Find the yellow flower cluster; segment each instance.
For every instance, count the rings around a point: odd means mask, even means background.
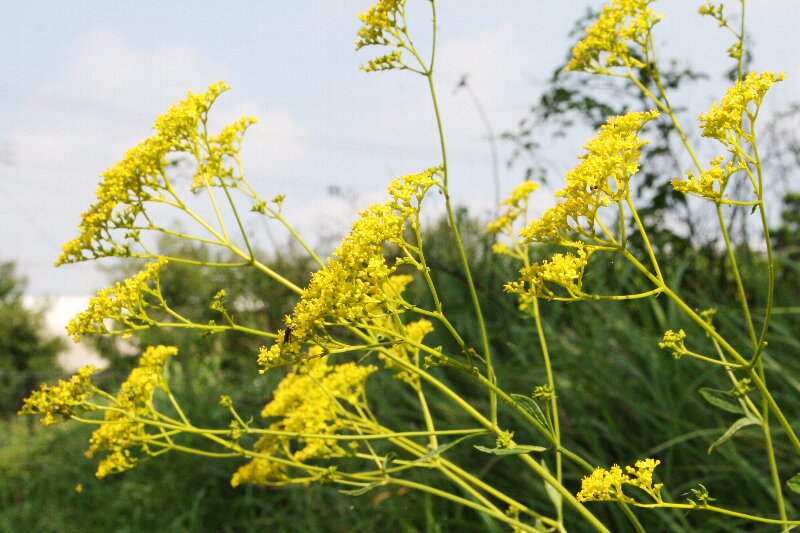
[[[710,168],[701,172],[698,176],[691,170],[686,171],[687,179],[683,180],[676,178],[672,180],[673,187],[676,191],[688,194],[694,194],[715,201],[720,200],[730,178],[735,173],[743,168],[743,164],[735,165],[731,161],[723,168],[721,164],[723,160],[723,156],[718,156],[711,161]]]
[[[135,419],[158,419],[153,407],[153,396],[156,389],[168,390],[164,375],[164,366],[168,358],[177,355],[177,348],[168,346],[147,347],[140,359],[139,364],[129,375],[109,409],[106,410],[103,424],[91,435],[86,456],[91,457],[99,451],[109,452],[98,465],[96,476],[102,478],[110,474],[120,473],[134,467],[138,460],[131,450],[137,448],[147,451],[147,435],[145,423]]]
[[[278,421],[271,424],[268,429],[306,435],[322,435],[315,437],[297,437],[265,435],[255,444],[254,450],[263,455],[240,467],[231,480],[233,487],[243,483],[266,485],[278,483],[286,479],[287,471],[285,463],[273,461],[266,457],[282,455],[286,460],[300,464],[313,460],[344,456],[346,453],[337,439],[327,439],[324,435],[335,435],[349,427],[343,412],[347,404],[355,406],[363,402],[367,378],[378,369],[374,366],[360,366],[355,363],[329,365],[325,356],[297,367],[281,381],[274,394],[272,401],[266,405],[261,414],[264,418],[281,417]],[[315,350],[317,356],[322,352]]]
[[[513,225],[520,217],[524,218],[526,214],[528,205],[528,199],[530,195],[539,188],[539,184],[533,181],[523,181],[512,190],[508,197],[501,201],[501,205],[506,207],[497,219],[488,224],[486,231],[490,233],[498,233],[513,234]]]
[[[65,244],[56,265],[110,256],[127,256],[130,252],[130,241],[138,240],[138,232],[135,228],[137,218],[144,210],[144,203],[168,191],[167,169],[183,156],[194,161],[198,168],[195,178],[195,186],[211,183],[211,177],[220,180],[233,175],[233,168],[223,163],[223,158],[237,154],[243,132],[256,119],[244,118],[227,127],[217,137],[208,137],[204,128],[208,111],[218,96],[229,88],[225,83],[219,82],[210,86],[206,92],[198,94],[189,93],[185,99],[174,105],[154,122],[155,134],[127,152],[122,160],[102,173],[96,194],[97,202],[82,214],[79,237]]]
[[[46,426],[69,420],[76,410],[87,410],[86,402],[93,393],[94,389],[90,378],[98,369],[92,366],[84,366],[68,380],[59,380],[57,384],[52,386],[42,384],[39,390],[33,392],[24,401],[21,409],[18,414],[42,415],[41,423]]]
[[[520,280],[507,283],[505,287],[506,292],[524,295],[529,294],[537,297],[550,299],[565,297],[553,291],[548,284],[558,285],[567,291],[567,299],[576,299],[584,296],[581,289],[583,275],[590,253],[585,250],[583,246],[578,246],[576,253],[554,254],[550,261],[545,260],[520,269]],[[523,311],[527,306],[527,299],[521,299]]]
[[[644,125],[658,116],[658,111],[653,110],[646,112],[632,112],[625,115],[610,118],[600,129],[597,135],[584,146],[588,153],[579,156],[581,163],[566,175],[566,187],[557,192],[556,196],[565,199],[544,213],[541,218],[533,222],[519,232],[524,242],[546,242],[557,243],[574,240],[569,236],[573,232],[582,232],[582,219],[586,222],[586,230],[593,234],[595,216],[599,208],[624,199],[629,193],[629,180],[639,169],[639,160],[641,149],[648,141],[640,139],[638,135]]]
[[[434,176],[442,171],[438,167],[420,173],[393,180],[389,187],[391,198],[387,203],[374,205],[363,212],[325,267],[312,275],[310,282],[290,316],[286,317],[286,328],[278,332],[278,341],[269,348],[264,347],[260,350],[258,361],[262,372],[281,364],[300,361],[309,356],[300,352],[303,343],[325,344],[328,337],[328,327],[340,325],[357,325],[381,319],[387,314],[386,307],[399,298],[399,291],[390,278],[397,268],[384,257],[384,244],[404,245],[403,232],[406,221],[416,224],[421,201],[429,189],[439,182]]]
[[[776,83],[785,79],[785,73],[764,72],[760,73],[753,72],[748,74],[743,82],[738,80],[733,87],[729,88],[721,101],[712,105],[708,112],[700,115],[699,120],[703,136],[716,139],[729,146],[735,147],[737,137],[753,133],[745,130],[743,123],[743,115],[754,121],[767,90]]]
[[[358,32],[358,39],[355,44],[357,50],[363,47],[375,45],[380,46],[394,46],[396,49],[387,54],[372,60],[361,68],[367,72],[391,70],[397,68],[402,68],[401,51],[398,49],[404,46],[400,33],[405,31],[405,27],[402,26],[405,14],[405,0],[380,0],[366,11],[359,14],[359,19],[364,25]]]
[[[678,359],[687,352],[685,345],[686,332],[681,328],[677,333],[669,329],[664,333],[662,341],[658,344],[659,348],[672,350],[672,354],[675,359]]]
[[[158,293],[158,282],[161,269],[167,264],[167,260],[160,260],[148,263],[142,271],[122,282],[117,282],[115,286],[100,290],[98,294],[90,299],[87,310],[80,313],[69,321],[66,330],[75,342],[79,342],[82,336],[88,334],[107,334],[111,333],[106,324],[106,320],[116,321],[123,326],[123,332],[151,322],[146,310],[149,305],[145,300],[146,294],[154,295]]]
[[[624,471],[619,465],[614,465],[609,469],[598,468],[589,476],[583,478],[581,491],[577,495],[578,501],[621,501],[629,503],[636,503],[634,499],[624,494],[622,486],[626,484],[640,489],[649,495],[657,503],[662,502],[660,492],[663,484],[653,484],[653,477],[654,469],[660,464],[659,460],[649,458],[635,462],[635,467],[627,466]]]
[[[573,49],[572,58],[566,67],[567,71],[583,71],[593,73],[608,73],[610,68],[618,66],[628,66],[640,68],[646,65],[632,54],[629,43],[637,44],[643,56],[647,56],[648,41],[652,27],[663,17],[649,10],[649,4],[655,0],[613,0],[610,4],[604,6],[598,19],[595,24],[586,29],[586,35]]]
[[[405,8],[405,0],[379,0],[376,4],[371,7],[365,12],[359,14],[359,19],[364,25],[358,32],[358,39],[356,42],[357,49],[367,46],[374,45],[387,45],[392,43],[389,38],[396,34],[399,22],[402,22],[402,15]]]

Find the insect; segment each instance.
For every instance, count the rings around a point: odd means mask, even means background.
[[[283,339],[282,340],[282,344],[284,344],[290,341],[291,340],[294,327],[292,325],[288,325],[284,331]]]

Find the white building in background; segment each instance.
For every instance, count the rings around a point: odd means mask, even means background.
[[[90,364],[102,368],[106,367],[108,363],[91,347],[89,342],[76,343],[66,333],[66,326],[70,319],[87,308],[90,296],[35,297],[31,296],[25,296],[22,301],[27,308],[35,310],[39,309],[44,311],[45,326],[49,334],[65,340],[66,350],[59,355],[58,362],[66,371],[73,371],[84,365]]]

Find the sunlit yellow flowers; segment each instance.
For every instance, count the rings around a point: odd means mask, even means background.
[[[609,69],[617,66],[644,67],[644,63],[631,52],[630,44],[636,45],[642,56],[646,56],[650,32],[654,26],[662,17],[648,9],[653,0],[614,0],[609,4],[604,6],[598,19],[592,26],[586,29],[586,36],[574,47],[571,60],[567,65],[566,70],[600,73],[610,73]]]
[[[121,282],[117,282],[114,287],[103,289],[95,296],[90,299],[87,310],[80,313],[70,321],[66,328],[69,335],[77,342],[86,334],[108,334],[112,332],[108,328],[107,321],[114,321],[121,325],[123,331],[129,331],[151,321],[148,317],[147,310],[150,305],[146,301],[147,295],[155,295],[159,290],[159,277],[161,269],[167,264],[167,260],[159,260],[147,264],[143,270],[135,275]]]
[[[401,33],[405,31],[404,23],[405,11],[405,0],[380,0],[365,12],[359,13],[359,19],[364,25],[358,32],[358,39],[356,43],[356,50],[366,46],[392,46],[397,48],[385,55],[372,60],[362,67],[366,71],[375,71],[390,70],[396,68],[402,68],[401,53],[400,48],[405,47]]]
[[[629,485],[642,490],[654,500],[648,503],[661,503],[660,492],[663,484],[653,484],[653,477],[654,469],[660,464],[659,460],[647,458],[636,462],[634,467],[628,466],[623,470],[619,465],[613,465],[610,469],[598,468],[589,476],[583,478],[581,490],[577,495],[578,501],[612,501],[616,500],[628,503],[638,503],[632,497],[624,493],[623,485]]]
[[[148,437],[145,420],[154,420],[158,418],[153,406],[153,395],[157,389],[169,391],[164,375],[164,366],[168,358],[177,355],[177,348],[169,346],[155,346],[147,348],[140,358],[139,365],[133,369],[110,406],[105,411],[104,422],[92,433],[86,455],[91,458],[96,452],[108,452],[99,464],[95,475],[99,478],[129,470],[139,461],[133,452],[140,448],[147,454]]]
[[[136,226],[146,202],[155,201],[176,202],[176,194],[169,177],[171,167],[180,162],[188,162],[195,170],[193,188],[216,185],[234,179],[236,165],[232,161],[238,152],[242,136],[249,125],[256,121],[251,117],[245,117],[224,128],[216,137],[204,130],[208,112],[218,96],[229,88],[224,82],[213,83],[204,93],[190,93],[156,120],[153,127],[155,133],[127,152],[122,160],[102,173],[96,193],[97,202],[84,212],[79,227],[79,236],[65,244],[56,264],[70,263],[110,256],[129,256],[131,244],[138,241],[142,225]]]
[[[324,437],[352,429],[352,425],[348,420],[348,408],[363,403],[367,378],[378,369],[374,366],[360,366],[355,363],[329,365],[325,357],[311,360],[295,369],[281,381],[270,403],[266,405],[261,414],[266,418],[280,418],[270,425],[268,429],[298,434],[294,436],[265,435],[255,444],[255,451],[261,454],[236,472],[230,482],[234,486],[244,483],[268,485],[283,481],[287,476],[287,465],[294,463],[301,464],[312,460],[344,456],[347,452],[340,445],[342,441]],[[271,460],[268,456],[280,457],[281,461]],[[315,355],[319,357],[319,349]]]
[[[384,257],[384,246],[388,244],[404,245],[403,231],[407,221],[416,226],[422,200],[428,190],[439,182],[441,168],[437,167],[393,180],[389,186],[390,199],[387,203],[373,205],[361,213],[361,218],[354,223],[349,234],[342,242],[324,268],[314,273],[308,286],[303,292],[291,315],[286,318],[286,328],[278,332],[278,341],[270,347],[260,349],[258,360],[262,372],[277,365],[301,361],[309,356],[301,351],[304,343],[327,344],[331,326],[362,326],[374,320],[382,320],[386,313],[386,305],[399,297],[398,291],[389,290],[392,286],[391,278],[397,267]]]
[[[74,414],[87,410],[86,402],[93,393],[94,389],[90,378],[98,369],[92,366],[84,366],[68,380],[59,380],[56,385],[51,385],[42,384],[39,390],[32,392],[30,396],[25,399],[19,414],[42,415],[41,423],[45,426],[67,421]]]
[[[574,240],[569,234],[574,233],[593,234],[595,217],[600,208],[628,197],[630,179],[638,171],[641,148],[648,143],[637,136],[645,124],[658,116],[658,111],[652,110],[645,112],[632,112],[622,116],[612,117],[584,147],[587,152],[579,157],[581,163],[565,176],[566,186],[555,194],[563,200],[548,210],[539,218],[520,231],[523,242],[548,242],[557,243]]]
[[[704,136],[716,139],[729,146],[736,146],[736,136],[748,136],[752,134],[752,127],[767,90],[776,83],[785,79],[785,73],[764,72],[760,73],[751,72],[743,81],[737,80],[734,86],[729,88],[720,102],[715,102],[708,112],[700,115],[699,120]],[[743,117],[747,117],[748,123],[743,123]]]
[[[726,187],[731,176],[743,168],[743,164],[735,165],[732,161],[723,167],[721,164],[723,160],[723,156],[718,156],[712,160],[709,168],[703,171],[698,176],[694,171],[690,170],[686,172],[687,177],[684,181],[676,178],[671,181],[674,189],[679,192],[695,195],[712,200],[721,200]]]

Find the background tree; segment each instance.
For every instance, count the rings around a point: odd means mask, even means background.
[[[20,407],[22,398],[26,395],[31,386],[60,374],[61,370],[57,362],[57,356],[64,348],[64,342],[45,333],[43,314],[41,310],[30,311],[23,304],[22,297],[25,285],[24,279],[16,274],[14,262],[0,263],[0,418],[14,414]]]

